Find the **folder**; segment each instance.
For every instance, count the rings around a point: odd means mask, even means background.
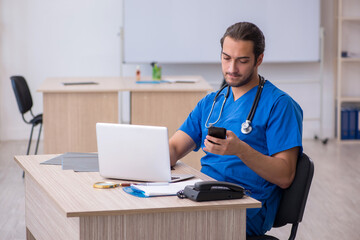
[[[356,139],[360,139],[360,107],[357,107],[357,119],[356,124],[357,122],[356,127]]]
[[[356,139],[357,135],[356,133],[357,131],[357,122],[358,112],[356,108],[353,107],[348,110],[349,112],[349,139]]]
[[[168,196],[177,195],[177,192],[184,189],[187,185],[193,185],[197,182],[202,181],[201,179],[191,179],[193,180],[189,180],[173,183],[148,183],[132,185],[129,187],[123,188],[124,191],[132,195],[140,197],[145,197],[164,196]]]
[[[342,108],[341,111],[341,139],[349,139],[349,110],[346,108]]]

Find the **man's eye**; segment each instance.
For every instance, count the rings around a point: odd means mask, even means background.
[[[249,62],[249,60],[239,60],[241,61],[239,62],[244,64]]]
[[[231,59],[228,57],[223,57],[224,60],[229,61]]]

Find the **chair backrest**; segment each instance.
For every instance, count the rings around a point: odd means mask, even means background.
[[[297,163],[297,167],[295,177],[291,186],[283,191],[283,195],[280,203],[276,218],[275,217],[274,227],[280,227],[285,225],[289,223],[296,224],[301,222],[303,215],[308,195],[314,172],[314,165],[311,159],[304,153],[299,157]]]
[[[32,109],[33,103],[30,91],[26,81],[24,77],[20,76],[12,76],[10,77],[12,85],[16,98],[19,109],[19,111],[23,114]]]

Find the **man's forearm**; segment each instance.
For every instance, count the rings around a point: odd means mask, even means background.
[[[286,188],[290,186],[294,178],[296,169],[296,163],[299,149],[298,147],[286,150],[282,152],[278,153],[273,156],[268,156],[261,153],[257,151],[244,142],[240,142],[241,146],[237,154],[236,154],[246,165],[260,176],[268,181],[277,185],[282,188]]]
[[[171,166],[175,165],[177,161],[186,155],[194,149],[195,149],[196,145],[190,136],[185,133],[182,131],[178,130],[171,138],[169,141],[170,160]]]

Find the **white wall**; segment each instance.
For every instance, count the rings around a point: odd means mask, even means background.
[[[31,128],[22,122],[11,87],[9,77],[16,74],[24,75],[27,79],[32,93],[34,104],[33,113],[42,112],[42,95],[35,91],[47,77],[62,76],[119,76],[121,71],[126,75],[134,75],[136,65],[124,65],[121,70],[120,38],[119,33],[122,22],[122,1],[116,0],[81,0],[73,1],[67,0],[59,1],[33,0],[0,0],[0,140],[19,139],[27,139]],[[320,125],[322,126],[322,137],[334,137],[334,70],[334,63],[336,50],[334,28],[334,12],[335,0],[322,0],[321,8],[322,12],[321,22],[325,29],[325,49],[323,87],[323,96],[320,100],[321,90],[319,80],[320,63],[313,63],[263,64],[260,69],[260,73],[293,96],[300,104],[304,111],[304,137],[309,138],[321,134]],[[192,75],[201,75],[212,84],[214,88],[218,88],[222,80],[220,64],[168,64],[163,66],[163,75],[181,74]],[[151,68],[147,65],[141,65],[142,75],[151,75]],[[323,106],[322,125],[319,121],[321,101]],[[125,111],[123,118],[127,121],[128,117]],[[315,83],[307,83],[303,81],[315,81]]]
[[[40,85],[47,77],[64,76],[118,76],[120,72],[120,39],[119,35],[121,24],[121,16],[122,2],[117,0],[79,0],[75,1],[67,0],[57,1],[35,0],[1,0],[0,15],[0,70],[1,93],[0,140],[15,139],[27,139],[31,128],[23,122],[17,107],[14,95],[11,88],[9,77],[13,75],[23,75],[27,80],[32,93],[34,105],[33,114],[42,112],[42,95],[36,91]]]

